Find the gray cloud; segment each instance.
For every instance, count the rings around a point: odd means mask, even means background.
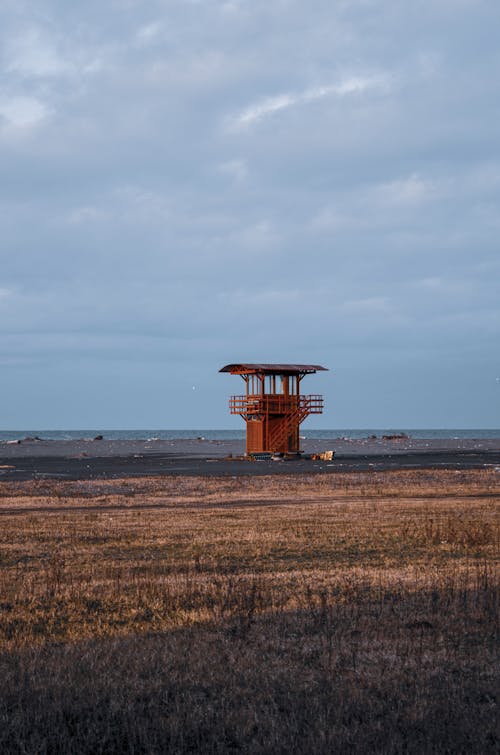
[[[348,2],[282,0],[246,2],[160,0],[76,4],[6,0],[0,11],[0,158],[3,176],[0,185],[0,358],[5,386],[16,400],[2,407],[3,424],[105,425],[150,424],[160,403],[166,406],[157,424],[227,426],[224,398],[230,384],[215,372],[221,363],[241,359],[324,362],[336,372],[315,379],[335,407],[320,420],[324,425],[500,425],[500,400],[494,377],[499,374],[500,301],[498,116],[499,56],[496,38],[500,9],[492,0],[427,1],[411,6],[389,0]],[[181,393],[197,374],[206,396],[184,417],[165,389]],[[69,380],[80,400],[60,406]],[[117,401],[96,396],[112,391]],[[40,385],[47,396],[40,407]]]

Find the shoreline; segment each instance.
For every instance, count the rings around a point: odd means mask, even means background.
[[[94,457],[107,457],[157,453],[190,456],[220,457],[245,454],[245,438],[221,439],[200,437],[163,439],[159,438],[139,439],[110,439],[101,437],[92,438],[85,437],[73,439],[42,439],[31,437],[0,441],[0,458],[43,456],[65,456],[69,457],[85,454]],[[455,438],[417,438],[402,435],[360,438],[338,437],[325,436],[316,438],[301,437],[301,451],[305,454],[317,453],[327,450],[334,450],[337,456],[345,453],[356,454],[380,455],[411,452],[462,451],[500,451],[500,435],[495,438]]]
[[[493,468],[500,470],[500,438],[458,439],[416,439],[409,437],[398,437],[393,439],[372,438],[362,439],[302,439],[302,452],[308,455],[330,450],[336,452],[332,461],[315,461],[305,458],[287,461],[265,460],[254,462],[241,458],[245,450],[245,440],[178,439],[174,440],[44,440],[26,439],[20,442],[0,442],[0,482],[45,479],[99,479],[149,476],[199,476],[203,477],[224,476],[333,473],[351,471],[388,471],[402,469],[470,469]]]

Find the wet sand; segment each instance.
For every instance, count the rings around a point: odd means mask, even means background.
[[[330,473],[352,471],[412,469],[478,469],[488,467],[500,468],[500,439],[424,439],[401,438],[390,440],[378,438],[355,440],[344,438],[306,439],[302,440],[302,451],[307,455],[327,450],[336,451],[332,462],[316,461],[307,458],[285,461],[262,460],[253,462],[236,458],[244,454],[244,440],[230,440],[183,439],[175,440],[95,440],[87,439],[64,441],[22,439],[20,443],[0,442],[0,481],[43,479],[89,479],[171,475],[202,476],[237,476],[241,475]]]

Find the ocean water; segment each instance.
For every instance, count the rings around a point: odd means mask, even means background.
[[[0,431],[0,442],[5,441],[28,438],[37,438],[45,440],[76,440],[84,438],[93,438],[98,435],[102,435],[106,440],[142,440],[154,438],[165,440],[203,438],[210,440],[232,440],[245,438],[245,426],[238,430],[202,429],[181,430],[177,429],[162,430],[154,429],[130,430],[108,430],[100,428],[80,430],[6,430]],[[477,439],[500,438],[500,429],[413,429],[409,428],[321,429],[301,428],[301,437],[315,439],[336,439],[340,438],[361,439],[373,436],[380,437],[384,435],[404,434],[416,439]]]

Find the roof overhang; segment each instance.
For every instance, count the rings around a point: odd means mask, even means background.
[[[320,371],[326,371],[329,369],[319,365],[289,364],[269,364],[241,363],[239,364],[229,364],[220,369],[219,372],[244,375],[252,374],[277,375],[300,375],[311,374]]]

